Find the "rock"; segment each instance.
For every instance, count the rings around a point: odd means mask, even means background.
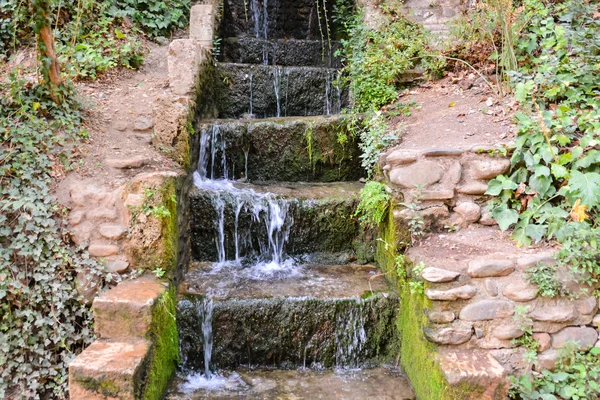
[[[524,270],[537,265],[539,263],[546,265],[555,265],[556,261],[553,256],[553,252],[544,252],[546,253],[541,253],[519,257],[516,261],[516,264],[519,269]]]
[[[440,368],[444,374],[447,381],[452,387],[458,387],[463,386],[472,387],[476,386],[482,389],[472,396],[470,400],[498,400],[507,398],[510,385],[506,377],[507,375],[505,370],[489,352],[470,350],[447,350],[443,349],[438,352],[437,358]]]
[[[152,119],[145,116],[139,116],[134,122],[134,130],[137,131],[146,131],[150,129],[154,126]]]
[[[577,316],[573,306],[574,305],[564,304],[564,305],[556,307],[547,306],[543,307],[538,307],[534,310],[529,313],[529,317],[536,321],[548,322],[557,323],[569,322],[575,319]]]
[[[105,266],[108,272],[113,273],[123,273],[127,270],[129,266],[129,262],[127,260],[123,259],[116,259],[118,260],[113,260],[107,261],[106,265]]]
[[[394,184],[406,189],[414,189],[416,185],[421,185],[426,186],[438,182],[442,177],[444,172],[441,166],[434,162],[428,161],[421,161],[406,167],[392,169],[390,173],[390,181]]]
[[[480,328],[476,328],[474,329],[476,338],[479,339],[483,338],[484,334],[483,330]]]
[[[468,275],[473,278],[496,277],[505,276],[511,274],[515,269],[512,261],[508,260],[486,259],[477,259],[469,261],[468,271]]]
[[[467,305],[460,311],[459,318],[466,321],[483,321],[504,318],[513,315],[514,310],[514,306],[511,302],[503,300],[481,300]]]
[[[493,334],[497,339],[502,340],[511,340],[520,337],[524,334],[524,331],[515,325],[506,325],[498,327],[494,330]]]
[[[422,192],[421,200],[446,200],[454,198],[454,190],[452,189],[448,189],[444,190],[426,190]]]
[[[503,292],[504,296],[511,300],[519,302],[524,302],[532,300],[537,297],[537,287],[531,283],[521,280],[509,283],[504,289]]]
[[[422,153],[425,157],[438,157],[445,156],[454,157],[458,157],[462,155],[464,151],[459,149],[447,148],[439,148],[437,149],[433,149],[427,150]]]
[[[474,182],[469,182],[461,185],[456,188],[457,192],[462,194],[475,195],[483,195],[487,190],[488,184],[483,182],[477,181],[472,181]]]
[[[447,290],[438,290],[426,289],[425,294],[430,300],[445,301],[454,301],[460,299],[466,300],[474,297],[478,290],[473,286],[467,285]]]
[[[391,152],[386,158],[386,163],[391,167],[396,167],[394,166],[409,164],[415,162],[419,153],[412,150],[407,150],[399,149]]]
[[[152,312],[154,305],[166,289],[156,278],[149,276],[144,276],[131,280],[124,281],[95,299],[92,307],[94,315],[95,331],[98,337],[108,339],[125,337],[138,338],[144,338],[148,331],[152,320]]]
[[[541,333],[535,333],[532,335],[534,340],[539,344],[538,353],[544,352],[544,351],[548,350],[551,346],[551,338],[549,334],[544,332],[539,332]]]
[[[471,161],[469,165],[472,177],[476,179],[487,180],[494,178],[499,175],[505,173],[509,169],[510,165],[510,160],[503,158],[488,158],[484,159]]]
[[[492,226],[497,225],[497,223],[493,218],[491,213],[487,208],[483,208],[481,212],[481,216],[478,222],[483,225],[488,226]]]
[[[99,227],[99,233],[104,237],[110,240],[117,240],[122,238],[127,231],[127,227],[115,224],[104,224]]]
[[[142,206],[145,200],[144,196],[141,194],[130,193],[132,194],[128,194],[126,198],[124,203],[125,207],[129,208],[133,207],[133,208]]]
[[[445,323],[449,323],[455,320],[455,316],[454,312],[450,311],[432,311],[427,314],[428,319],[433,323],[438,323],[440,324]]]
[[[95,257],[106,257],[118,254],[119,250],[119,247],[115,245],[105,244],[91,244],[88,249],[90,256]]]
[[[76,277],[76,288],[78,293],[83,299],[85,304],[88,305],[92,304],[93,301],[97,294],[100,289],[101,280],[98,276],[91,274],[87,274],[83,272],[79,272]]]
[[[550,371],[554,370],[556,366],[556,362],[558,358],[558,351],[551,349],[545,351],[542,353],[538,354],[536,362],[534,364],[534,370],[540,372],[546,370]]]
[[[85,211],[83,210],[77,210],[71,212],[68,218],[69,225],[74,226],[80,224],[83,219],[85,216]]]
[[[71,200],[75,205],[83,207],[89,207],[94,204],[98,204],[105,200],[109,195],[107,188],[85,183],[87,182],[76,182],[71,186],[70,191]]]
[[[136,340],[112,341],[96,340],[69,364],[69,394],[71,400],[84,400],[115,399],[132,400],[138,396],[138,390],[143,385],[144,368],[148,365],[151,345],[144,339]]]
[[[426,339],[433,343],[445,345],[457,345],[469,341],[473,333],[472,326],[465,324],[457,324],[452,326],[439,329],[424,328],[424,332]]]
[[[593,326],[598,327],[599,327],[600,321],[600,314],[596,314],[594,317],[592,322]]]
[[[113,123],[114,130],[115,129],[118,131],[122,131],[120,132],[127,130],[128,126],[128,125],[127,121],[119,120],[118,120]]]
[[[457,185],[461,178],[462,174],[462,166],[459,161],[452,163],[447,169],[444,179],[444,181],[451,185],[452,185],[453,188]]]
[[[176,95],[192,95],[196,89],[199,74],[203,69],[199,67],[208,59],[208,53],[200,41],[189,39],[175,39],[169,44],[168,61],[168,74],[171,91]]]
[[[198,40],[205,46],[212,46],[213,40],[213,31],[216,19],[215,7],[211,4],[197,4],[191,7],[190,14],[189,35],[190,39]]]
[[[115,208],[98,207],[89,210],[86,215],[88,219],[96,222],[101,221],[115,221],[118,217],[117,209]]]
[[[551,344],[554,349],[560,349],[564,348],[567,342],[576,342],[580,349],[586,351],[592,348],[598,340],[598,332],[596,329],[588,327],[568,327],[552,335],[552,340]]]
[[[577,311],[581,314],[588,315],[593,313],[598,310],[597,309],[597,300],[595,296],[591,296],[586,299],[580,302],[577,306]]]
[[[454,208],[453,211],[459,214],[467,224],[473,223],[479,220],[481,214],[481,210],[480,206],[472,202],[463,202]]]
[[[433,267],[428,267],[423,270],[421,274],[422,278],[430,282],[438,283],[451,281],[457,278],[460,274],[460,273]]]
[[[492,279],[486,279],[485,282],[485,286],[486,290],[490,296],[495,297],[498,295],[498,288],[496,282]]]
[[[151,164],[152,160],[147,157],[139,155],[140,156],[134,156],[129,158],[113,159],[106,159],[105,162],[109,167],[117,169],[126,169],[139,168],[145,165]]]

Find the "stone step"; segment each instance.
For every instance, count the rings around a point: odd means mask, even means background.
[[[270,276],[261,274],[260,267],[247,268],[200,265],[188,273],[180,290],[178,317],[182,356],[184,367],[203,371],[205,332],[203,323],[210,314],[213,339],[211,367],[236,369],[241,365],[282,368],[313,367],[331,368],[335,366],[348,367],[375,366],[397,355],[397,336],[395,325],[398,297],[390,293],[385,278],[373,266],[330,266],[316,265],[288,268]],[[211,313],[206,312],[209,295],[213,297]]]
[[[143,339],[126,339],[117,341],[109,340],[97,340],[89,346],[74,360],[69,365],[69,394],[71,400],[103,400],[108,399],[131,400],[138,399],[142,388],[144,376],[144,369],[150,353],[150,343]]]
[[[270,117],[301,116],[309,116],[339,113],[341,109],[348,104],[348,92],[335,85],[335,81],[338,76],[339,70],[334,68],[312,67],[303,66],[297,67],[286,67],[265,65],[226,63],[218,63],[216,69],[216,95],[215,102],[221,118],[238,118],[250,114],[260,118]]]
[[[167,396],[168,400],[233,399],[245,398],[250,399],[275,400],[286,399],[337,399],[358,400],[371,399],[414,400],[415,396],[408,380],[400,371],[386,368],[374,368],[376,369],[323,371],[303,370],[252,370],[226,371],[221,375],[209,380],[198,374],[181,377],[176,380]]]
[[[219,62],[225,62],[290,66],[317,66],[335,68],[341,68],[341,59],[335,56],[335,52],[342,47],[339,41],[332,41],[330,48],[328,43],[318,40],[308,40],[286,39],[269,40],[252,37],[225,38],[222,44],[223,48]]]
[[[208,135],[206,146],[209,155],[212,148],[213,136],[217,135],[226,151],[216,151],[214,162],[209,163],[207,172],[209,177],[213,172],[211,165],[215,167],[214,174],[215,178],[223,177],[223,153],[225,157],[229,179],[245,178],[251,181],[337,181],[356,180],[367,175],[361,165],[360,151],[357,138],[347,131],[347,119],[338,115],[326,116],[235,120],[205,120],[195,128],[201,133],[195,136],[197,141],[201,141],[204,135]],[[339,137],[346,135],[347,141],[340,145]],[[194,147],[200,150],[200,143],[196,142]]]
[[[190,232],[193,257],[200,261],[218,261],[218,246],[221,242],[218,229],[222,215],[225,260],[235,260],[237,242],[239,256],[251,259],[261,253],[260,249],[269,248],[269,227],[265,221],[268,212],[273,211],[262,193],[270,191],[272,199],[282,199],[276,201],[278,208],[287,209],[286,216],[289,232],[287,240],[283,245],[283,252],[290,255],[300,255],[326,252],[330,253],[343,252],[348,253],[346,261],[358,257],[362,260],[367,261],[372,258],[374,246],[369,241],[369,233],[362,228],[357,218],[353,216],[359,201],[358,194],[363,184],[356,182],[317,183],[287,183],[279,182],[275,185],[266,185],[234,184],[238,190],[220,191],[217,196],[214,191],[196,188],[192,189],[190,195]],[[262,211],[256,213],[257,207],[262,207]],[[359,246],[359,238],[364,243]]]
[[[510,384],[507,378],[507,372],[490,353],[470,350],[451,350],[441,349],[437,355],[440,367],[448,382],[453,387],[468,387],[469,391],[460,399],[469,400],[506,400]]]
[[[104,339],[133,338],[144,338],[150,327],[152,320],[152,311],[157,300],[166,292],[167,286],[152,276],[146,275],[135,279],[123,281],[114,288],[95,298],[92,305],[95,323],[95,331],[98,337]]]

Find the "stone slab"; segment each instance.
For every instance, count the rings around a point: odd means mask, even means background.
[[[128,337],[143,338],[150,327],[153,307],[158,298],[166,291],[165,286],[154,277],[144,276],[133,280],[124,281],[114,288],[95,298],[92,307],[95,320],[95,331],[99,338],[107,339]]]
[[[199,40],[202,45],[208,48],[212,48],[213,42],[213,38],[217,13],[214,5],[210,4],[198,4],[191,7],[190,16],[189,39]]]
[[[141,386],[145,362],[149,354],[150,343],[142,339],[123,341],[111,341],[97,340],[88,347],[76,358],[69,364],[69,384],[71,400],[103,400],[117,398],[121,400],[134,400]]]

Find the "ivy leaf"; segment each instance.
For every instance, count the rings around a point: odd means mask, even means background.
[[[518,185],[507,177],[503,175],[501,175],[491,180],[488,184],[488,188],[485,194],[494,196],[498,196],[503,190],[517,190]]]
[[[510,226],[516,223],[519,219],[519,214],[514,209],[509,209],[507,205],[503,204],[493,210],[492,213],[493,218],[497,221],[499,226],[502,231],[506,231]]]
[[[552,164],[551,167],[552,174],[555,178],[562,179],[568,179],[569,175],[569,172],[567,168],[561,165],[557,164]]]
[[[578,171],[574,171],[569,182],[570,189],[568,193],[568,197],[571,202],[574,203],[576,199],[581,199],[581,203],[588,206],[589,209],[600,205],[600,174],[595,172],[583,173]]]

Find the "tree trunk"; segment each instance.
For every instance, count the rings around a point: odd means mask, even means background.
[[[57,103],[62,103],[62,97],[59,90],[62,85],[62,78],[60,73],[60,69],[56,54],[50,20],[48,17],[49,2],[46,0],[33,1],[36,28],[36,32],[38,36],[38,47],[41,53],[41,71],[44,79],[50,90],[50,96],[53,101]]]

